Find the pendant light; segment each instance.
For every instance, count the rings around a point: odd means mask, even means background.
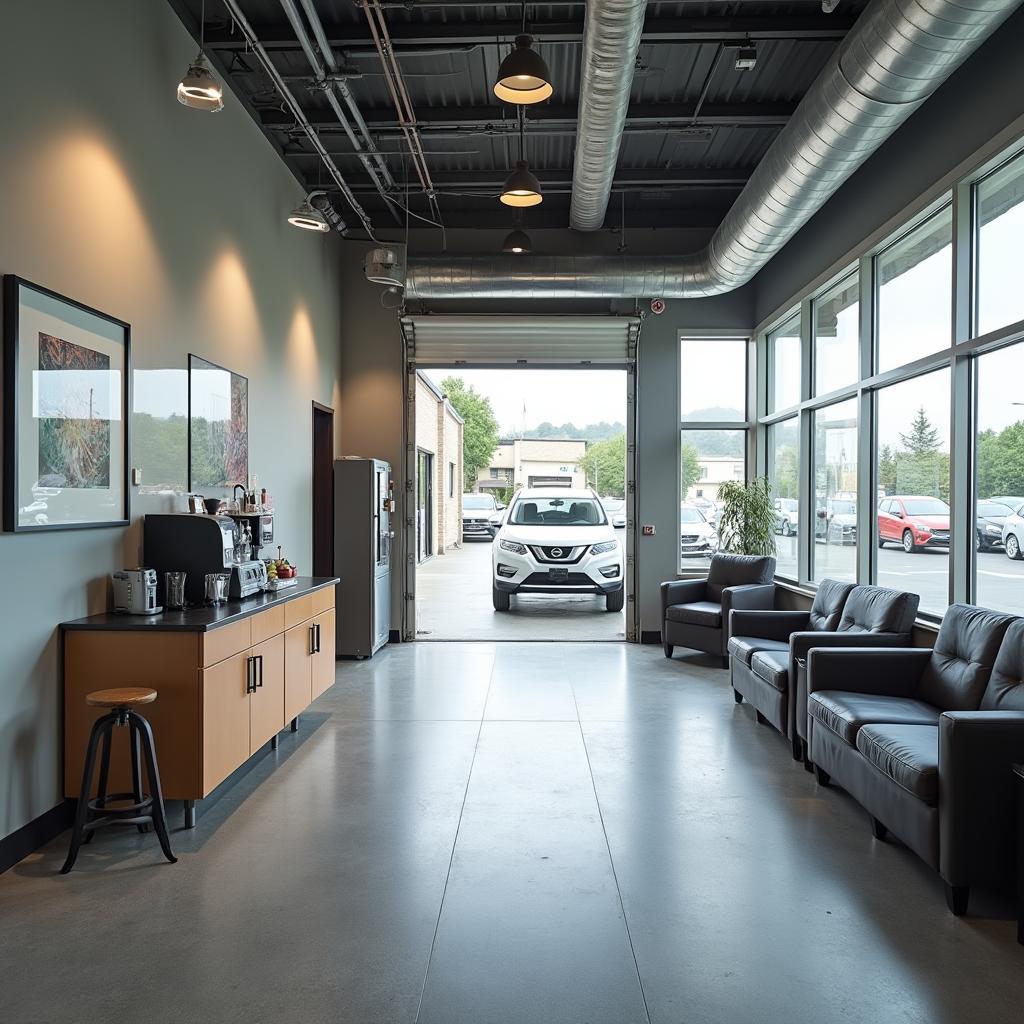
[[[520,158],[515,169],[505,182],[499,198],[503,204],[517,208],[525,208],[538,205],[543,202],[541,185],[536,177],[529,169],[529,165],[525,158],[525,115],[521,107],[519,112],[520,128]]]
[[[534,38],[525,32],[526,22],[526,6],[525,1],[522,6],[523,33],[516,37],[514,47],[501,63],[493,88],[494,94],[504,102],[517,105],[528,105],[538,103],[549,98],[553,92],[550,73],[545,61],[532,46]]]
[[[205,0],[201,6],[200,31],[200,48],[197,57],[192,61],[177,88],[177,98],[180,103],[191,108],[217,113],[223,109],[223,87],[214,75],[208,60],[203,51],[205,20]]]
[[[304,230],[326,232],[330,230],[330,225],[323,213],[315,208],[307,197],[304,201],[291,212],[287,219],[289,224]]]
[[[502,245],[502,254],[519,255],[532,253],[532,241],[527,233],[523,230],[520,216],[516,216],[513,230],[506,236]]]

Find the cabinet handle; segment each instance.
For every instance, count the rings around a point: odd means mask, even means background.
[[[246,665],[246,693],[249,694],[255,692],[255,657],[248,655]]]
[[[314,624],[309,625],[309,653],[311,656],[317,653],[316,640],[316,628]]]
[[[258,664],[258,681],[255,686],[258,688],[263,688],[263,655],[255,656]]]
[[[320,624],[316,622],[315,626],[316,644],[316,653],[321,653],[321,641]]]

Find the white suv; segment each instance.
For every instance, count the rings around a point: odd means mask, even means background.
[[[492,547],[493,604],[496,611],[508,611],[513,593],[578,594],[604,594],[608,611],[621,611],[624,604],[624,556],[622,547],[596,493],[591,490],[548,488],[520,490],[515,496]]]

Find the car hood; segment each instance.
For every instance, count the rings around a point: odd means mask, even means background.
[[[915,524],[934,530],[948,530],[950,527],[949,515],[918,515],[909,517]]]
[[[608,524],[597,526],[578,526],[572,527],[556,526],[506,525],[499,531],[499,539],[514,541],[529,545],[556,545],[566,547],[585,545],[616,539],[612,525]]]
[[[847,526],[847,525],[852,526],[856,525],[856,515],[847,513],[840,513],[832,515],[831,521],[837,524]]]

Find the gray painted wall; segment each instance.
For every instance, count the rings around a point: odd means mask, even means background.
[[[281,542],[304,570],[310,565],[311,400],[337,406],[339,308],[336,281],[340,241],[288,228],[283,216],[300,199],[299,188],[245,112],[228,93],[226,110],[213,116],[178,105],[173,91],[196,47],[166,3],[129,0],[20,0],[5,3],[0,41],[0,94],[6,97],[0,146],[0,270],[21,275],[132,323],[134,369],[185,368],[188,352],[196,352],[250,377],[250,467],[275,494]],[[173,499],[132,495],[135,522],[127,529],[0,536],[4,582],[0,595],[4,664],[0,686],[0,838],[60,802],[61,750],[57,622],[107,609],[107,576],[112,570],[141,563],[139,513],[172,507]]]
[[[1024,41],[1024,7],[1011,17],[983,47],[865,164],[771,262],[754,279],[758,323],[889,220],[1024,113],[1024,90],[1021,78],[1021,46]]]

